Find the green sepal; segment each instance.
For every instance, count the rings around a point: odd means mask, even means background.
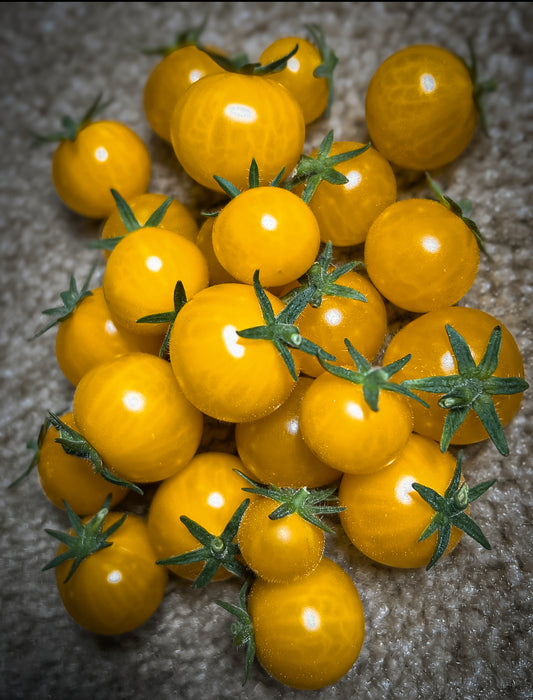
[[[106,108],[110,104],[112,100],[102,103],[102,94],[99,94],[79,122],[75,122],[70,116],[64,116],[61,118],[62,130],[48,135],[40,135],[32,132],[33,140],[33,146],[45,143],[56,142],[67,139],[74,142],[80,130],[92,121],[95,116]]]
[[[502,340],[502,331],[499,325],[493,329],[484,354],[477,366],[466,341],[450,324],[445,325],[446,330],[458,370],[456,375],[436,376],[402,381],[402,386],[419,391],[437,394],[443,394],[437,404],[447,412],[440,442],[441,451],[446,452],[455,433],[471,410],[477,414],[486,430],[489,437],[502,455],[509,455],[509,449],[502,426],[496,411],[491,395],[510,395],[520,393],[529,388],[529,384],[521,377],[492,377],[498,365]]]
[[[178,280],[175,286],[173,295],[174,305],[174,310],[169,312],[164,312],[150,315],[137,319],[136,323],[167,323],[169,324],[159,351],[159,357],[163,358],[168,350],[171,331],[176,318],[178,314],[187,301],[186,293],[182,282]]]
[[[464,512],[471,502],[476,500],[494,484],[496,479],[489,480],[469,489],[465,481],[460,485],[462,470],[462,450],[459,454],[452,479],[445,492],[444,497],[432,489],[416,482],[412,483],[412,488],[437,512],[427,527],[419,537],[419,541],[423,541],[438,531],[437,545],[430,561],[426,567],[427,571],[433,567],[444,553],[449,543],[452,526],[456,526],[479,543],[486,549],[492,548],[487,539],[477,524]]]
[[[60,298],[63,305],[43,310],[42,313],[53,318],[51,321],[33,335],[29,340],[33,340],[42,335],[51,328],[57,324],[67,319],[75,310],[80,302],[86,297],[93,294],[88,288],[99,260],[95,260],[92,265],[86,278],[80,290],[78,290],[77,284],[73,275],[70,276],[70,280],[69,289],[60,293]]]
[[[318,78],[325,78],[328,82],[328,100],[325,114],[328,118],[331,112],[331,108],[334,97],[334,87],[333,76],[334,70],[338,62],[338,57],[326,42],[324,33],[321,27],[315,23],[305,25],[318,49],[321,56],[322,62],[314,71],[314,76]]]
[[[214,602],[236,618],[232,623],[231,630],[233,637],[233,644],[238,647],[246,646],[245,669],[245,675],[242,685],[244,686],[248,679],[250,670],[255,656],[255,641],[253,625],[247,609],[246,598],[249,583],[246,580],[240,590],[239,599],[239,604],[236,605],[219,600]]]
[[[43,567],[42,571],[49,570],[70,559],[74,560],[64,583],[68,582],[84,559],[92,554],[113,544],[108,538],[122,525],[128,514],[123,516],[104,531],[102,530],[105,519],[109,513],[109,508],[111,500],[111,494],[106,499],[103,506],[87,523],[83,524],[81,520],[66,501],[63,501],[71,526],[76,535],[50,529],[45,529],[46,533],[55,538],[67,546],[67,550],[53,559]]]
[[[165,57],[177,50],[186,46],[197,46],[199,42],[199,39],[205,28],[207,23],[208,17],[206,16],[203,20],[200,25],[194,27],[190,27],[182,31],[175,34],[173,43],[171,44],[150,48],[140,48],[139,50],[145,55],[159,55]]]
[[[467,39],[470,58],[470,64],[464,62],[470,74],[473,85],[473,99],[479,114],[482,128],[486,135],[490,137],[484,102],[485,95],[496,90],[498,86],[497,80],[491,79],[481,82],[478,79],[477,58],[474,49],[472,36]]]
[[[140,495],[143,495],[143,490],[136,485],[120,478],[111,472],[105,465],[102,458],[95,448],[78,432],[64,423],[57,415],[50,411],[48,411],[48,422],[55,427],[59,434],[55,441],[61,445],[67,454],[85,459],[90,461],[96,474],[100,474],[105,479],[115,485],[131,489]]]
[[[234,575],[241,577],[245,575],[246,569],[236,558],[240,553],[238,545],[234,540],[237,533],[243,515],[250,501],[246,498],[236,510],[220,535],[213,535],[195,521],[184,515],[180,517],[181,522],[186,526],[189,531],[203,546],[198,549],[179,555],[156,561],[160,565],[170,566],[196,563],[202,561],[206,562],[201,572],[192,585],[196,588],[204,587],[210,583],[218,570],[221,566]]]
[[[264,66],[259,62],[250,63],[246,54],[241,54],[233,59],[229,59],[213,52],[198,43],[196,47],[204,52],[221,67],[228,72],[239,73],[245,75],[265,76],[283,70],[286,66],[288,60],[298,51],[298,44],[288,53],[284,56]]]
[[[226,179],[216,175],[212,176],[226,194],[232,199],[241,194],[241,191],[232,183]],[[249,170],[249,189],[252,189],[260,187],[259,169],[255,158],[253,158]],[[285,167],[283,167],[273,180],[269,184],[269,186],[278,187],[283,177]],[[213,212],[201,212],[207,216],[215,216],[219,214],[221,210],[217,210]]]
[[[33,450],[33,456],[31,461],[28,466],[22,474],[6,487],[10,489],[17,487],[33,470],[38,464],[41,449],[50,424],[48,417],[46,417],[40,427],[37,440],[33,439],[29,440],[26,444],[26,448]]]
[[[280,504],[269,514],[269,518],[273,520],[280,519],[289,515],[296,514],[309,523],[329,533],[334,532],[316,516],[338,513],[346,509],[345,507],[329,505],[318,505],[319,503],[337,501],[336,487],[309,489],[305,487],[298,488],[284,487],[279,487],[273,484],[267,486],[257,482],[235,468],[234,471],[251,484],[253,488],[243,487],[243,491],[269,498]]]

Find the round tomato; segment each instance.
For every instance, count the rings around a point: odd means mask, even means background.
[[[385,468],[370,474],[347,474],[342,477],[339,489],[339,505],[346,507],[340,514],[341,523],[346,534],[357,549],[373,560],[387,566],[407,568],[424,567],[429,563],[436,548],[437,532],[419,543],[420,537],[435,515],[435,511],[412,487],[412,483],[419,483],[432,489],[443,496],[454,475],[456,462],[451,453],[441,452],[437,442],[413,433],[399,456]],[[463,533],[453,525],[446,555],[457,545]]]
[[[220,263],[236,280],[252,285],[255,270],[259,270],[262,285],[268,287],[280,286],[291,282],[304,274],[313,263],[320,247],[320,233],[317,221],[310,208],[295,194],[279,187],[258,187],[244,191],[229,202],[218,215],[214,225],[212,237],[214,251]]]
[[[116,635],[131,631],[146,622],[155,612],[163,599],[168,579],[168,571],[157,565],[155,553],[150,543],[145,519],[133,514],[128,514],[125,520],[110,537],[111,546],[98,550],[84,559],[70,578],[65,582],[73,561],[66,560],[55,568],[56,581],[60,597],[68,613],[79,625],[96,634],[107,635]],[[104,519],[104,530],[116,523],[124,515],[113,511]],[[68,548],[61,543],[56,554],[62,554]]]
[[[455,306],[430,312],[410,321],[393,337],[385,352],[384,363],[390,363],[411,352],[412,358],[395,376],[397,382],[425,377],[457,375],[457,365],[446,329],[447,324],[464,337],[476,366],[484,356],[491,333],[497,325],[501,327],[502,341],[498,365],[494,373],[494,377],[524,377],[524,369],[521,354],[514,338],[507,328],[495,317],[479,309]],[[439,406],[440,395],[417,390],[417,394],[429,404],[429,409],[414,401],[410,401],[414,417],[414,431],[438,441],[440,441],[447,411]],[[451,444],[472,444],[488,438],[488,433],[479,418],[472,409],[451,439]],[[508,425],[520,407],[523,393],[492,396],[497,416],[502,426]]]
[[[425,199],[410,199],[396,202],[385,209],[372,224],[366,238],[364,256],[368,275],[381,294],[395,305],[406,310],[421,313],[453,305],[461,299],[471,287],[476,277],[479,263],[479,248],[474,235],[464,221],[439,202]]]
[[[242,338],[236,332],[265,324],[261,309],[253,287],[249,285],[228,283],[212,286],[200,291],[188,301],[178,314],[172,328],[169,347],[171,365],[182,390],[191,403],[204,413],[219,420],[236,423],[258,419],[275,410],[287,399],[296,383],[274,343],[267,340]],[[276,296],[266,293],[276,315],[285,307]]]
[[[395,52],[379,66],[369,83],[365,103],[366,122],[372,143],[386,159],[401,167],[414,170],[432,170],[452,162],[464,151],[472,139],[478,120],[478,113],[474,98],[474,87],[470,73],[463,61],[450,51],[441,47],[429,45],[412,45]]]
[[[103,289],[106,301],[113,317],[124,327],[135,333],[160,336],[166,329],[165,323],[137,323],[138,319],[151,315],[172,311],[174,307],[174,291],[177,281],[181,281],[189,298],[209,283],[207,262],[196,244],[176,233],[159,228],[145,227],[131,233],[124,237],[114,249],[108,259],[103,280]]]
[[[365,627],[364,611],[358,591],[350,576],[337,564],[327,558],[323,558],[313,572],[301,579],[285,583],[271,583],[258,578],[252,585],[248,601],[248,610],[253,626],[257,659],[271,676],[285,685],[299,689],[319,689],[334,683],[344,676],[357,660],[364,641]]]
[[[129,481],[146,483],[162,480],[177,472],[189,462],[199,446],[203,428],[203,416],[184,396],[178,385],[168,362],[156,356],[142,353],[129,353],[109,362],[98,365],[83,376],[75,391],[73,409],[76,423],[82,435],[99,453],[107,467]]]
[[[56,354],[59,366],[69,381],[76,386],[83,375],[94,366],[130,352],[142,352],[158,354],[163,338],[161,334],[157,336],[146,336],[139,333],[133,333],[119,325],[113,320],[104,296],[102,286],[92,290],[90,295],[83,298],[72,313],[59,324],[56,339]]]
[[[148,529],[150,540],[159,560],[166,559],[199,549],[202,546],[181,520],[181,516],[186,516],[196,522],[213,535],[220,535],[236,510],[247,495],[241,490],[249,483],[234,470],[244,471],[244,466],[239,458],[233,455],[219,452],[204,452],[193,457],[184,469],[160,484],[150,504],[148,519]],[[203,561],[198,563],[169,565],[168,569],[177,575],[190,580],[196,580],[204,565]],[[233,575],[221,566],[212,578],[216,580],[224,579]]]
[[[90,218],[101,219],[108,217],[115,208],[115,202],[110,190],[115,188],[126,200],[146,192],[149,183],[151,172],[151,163],[148,151],[142,140],[127,125],[114,121],[96,121],[83,126],[77,133],[74,140],[66,138],[62,139],[53,156],[52,169],[52,176],[55,187],[59,196],[68,207],[79,214]]]
[[[253,158],[257,162],[261,185],[268,185],[284,168],[285,176],[289,175],[296,165],[302,153],[305,137],[305,124],[301,109],[294,97],[284,86],[262,76],[226,72],[207,76],[191,86],[177,103],[171,119],[171,139],[177,158],[190,177],[203,186],[218,191],[222,190],[213,175],[224,178],[241,190],[247,189],[249,182],[249,171]]]

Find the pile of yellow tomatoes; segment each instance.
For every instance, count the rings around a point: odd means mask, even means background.
[[[217,201],[208,211],[194,213],[167,193],[149,193],[151,161],[146,145],[125,125],[98,117],[105,106],[99,97],[78,124],[66,117],[58,141],[51,173],[60,199],[77,214],[103,221],[99,261],[105,261],[102,286],[91,288],[91,275],[80,285],[74,278],[39,334],[57,325],[57,361],[74,388],[72,410],[61,415],[50,412],[40,432],[35,459],[44,493],[70,519],[70,533],[50,532],[60,543],[52,567],[64,607],[79,624],[97,634],[120,635],[144,623],[159,607],[171,572],[200,586],[235,575],[244,579],[239,601],[216,601],[234,617],[235,644],[247,646],[247,674],[255,656],[271,676],[292,688],[316,689],[334,683],[350,670],[360,653],[365,633],[364,611],[354,580],[323,552],[336,518],[353,545],[377,563],[393,567],[431,567],[467,533],[487,549],[490,543],[468,514],[471,505],[493,482],[467,487],[461,472],[462,454],[452,456],[447,447],[491,439],[502,455],[509,452],[503,429],[517,412],[526,385],[520,350],[504,324],[485,311],[457,305],[476,279],[483,240],[464,206],[451,201],[428,174],[436,198],[397,200],[397,171],[406,169],[422,173],[445,167],[466,150],[478,123],[482,90],[472,69],[444,47],[412,45],[390,56],[373,75],[366,94],[366,134],[338,142],[330,130],[316,151],[303,155],[307,124],[328,118],[337,58],[317,25],[308,26],[309,36],[282,37],[264,50],[257,64],[201,44],[199,34],[179,36],[145,81],[143,110],[156,135],[172,145],[178,166]],[[141,494],[152,485],[144,517],[115,509],[132,489]],[[214,450],[209,437],[218,432],[228,439],[224,449]],[[395,315],[403,320],[392,334],[389,320]],[[352,250],[363,250],[362,261],[350,260]]]

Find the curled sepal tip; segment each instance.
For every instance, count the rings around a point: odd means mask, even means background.
[[[169,346],[170,336],[176,317],[187,301],[186,293],[182,282],[178,280],[175,286],[173,295],[174,305],[174,310],[150,315],[137,319],[136,323],[164,323],[168,324],[167,330],[158,354],[162,358],[166,355]]]
[[[331,112],[331,108],[334,97],[334,83],[333,78],[334,70],[338,62],[338,58],[336,54],[326,42],[325,35],[319,24],[312,23],[305,26],[309,32],[320,53],[322,62],[314,71],[314,76],[318,78],[323,78],[327,80],[328,84],[328,100],[325,114],[328,118]]]
[[[255,657],[255,642],[253,626],[250,616],[247,609],[246,598],[248,587],[248,582],[246,581],[241,588],[239,598],[239,604],[236,605],[219,600],[214,602],[235,617],[230,628],[233,635],[233,642],[236,647],[246,646],[245,669],[245,674],[242,686],[244,686],[248,679],[252,663]]]
[[[46,143],[61,141],[67,139],[74,142],[80,130],[92,121],[95,116],[106,108],[112,102],[110,100],[102,104],[102,94],[99,94],[79,121],[77,122],[68,116],[63,116],[61,119],[62,130],[48,135],[32,134],[34,146]]]

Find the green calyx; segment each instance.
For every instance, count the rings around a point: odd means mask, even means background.
[[[78,123],[68,116],[61,117],[62,131],[56,132],[49,135],[45,135],[33,134],[33,145],[39,145],[43,143],[58,142],[67,139],[74,142],[80,130],[89,124],[97,114],[104,110],[111,102],[111,100],[104,103],[101,102],[102,96],[100,93],[83,116]]]
[[[318,24],[313,23],[305,26],[311,36],[319,51],[321,56],[322,62],[314,71],[314,76],[318,78],[325,78],[328,82],[328,101],[326,111],[326,117],[330,117],[331,108],[334,97],[334,91],[333,76],[334,70],[338,62],[338,58],[334,52],[326,42],[324,33],[322,29]]]
[[[436,548],[430,561],[426,567],[427,571],[433,567],[444,553],[447,547],[451,536],[452,526],[457,527],[474,539],[486,549],[491,549],[490,545],[480,528],[465,512],[470,503],[477,499],[495,483],[496,479],[490,480],[469,488],[465,482],[460,485],[461,475],[462,451],[460,452],[452,479],[443,497],[431,488],[415,482],[412,487],[436,512],[431,522],[421,535],[419,541],[425,540],[435,532],[438,533]]]
[[[323,296],[331,296],[347,298],[364,302],[368,301],[364,295],[350,287],[340,285],[336,283],[339,278],[356,267],[365,264],[358,261],[349,262],[329,272],[332,255],[332,244],[329,240],[323,251],[301,280],[301,285],[292,290],[281,299],[287,303],[296,296],[309,288],[313,289],[313,293],[308,302],[310,306],[317,308],[321,306]]]
[[[198,43],[197,48],[203,51],[221,67],[228,72],[239,73],[244,75],[259,76],[271,75],[282,70],[286,67],[288,60],[298,51],[298,44],[288,53],[284,56],[264,66],[259,62],[250,63],[246,54],[240,54],[233,59],[229,59],[212,52]]]
[[[243,515],[250,501],[246,499],[241,503],[220,535],[214,535],[208,532],[205,528],[183,514],[180,519],[190,532],[203,546],[190,552],[157,561],[156,564],[168,566],[191,564],[205,560],[205,564],[200,574],[193,583],[193,587],[198,588],[203,587],[209,584],[218,570],[221,566],[234,575],[241,577],[245,575],[245,568],[236,557],[241,553],[234,539],[236,535]]]
[[[110,189],[111,193],[115,200],[120,217],[122,222],[129,233],[133,232],[142,228],[155,227],[159,226],[173,200],[170,196],[150,215],[144,224],[140,224],[130,206],[115,189]],[[100,249],[112,251],[125,236],[120,236],[112,238],[102,239],[90,242],[87,247],[91,249]]]
[[[440,407],[448,411],[445,420],[440,445],[443,452],[447,450],[453,436],[471,410],[477,414],[491,439],[501,454],[505,456],[509,454],[509,448],[492,397],[494,395],[510,395],[524,392],[530,386],[524,379],[517,377],[497,377],[493,375],[498,366],[502,340],[501,326],[497,326],[493,329],[484,355],[480,362],[476,365],[467,343],[461,334],[447,324],[446,329],[459,374],[444,376],[436,376],[402,381],[402,386],[412,389],[442,395],[438,402]]]
[[[49,418],[45,418],[39,429],[37,440],[33,439],[28,441],[26,445],[27,448],[33,451],[33,456],[31,462],[22,474],[16,479],[8,485],[9,489],[15,488],[31,473],[38,463],[42,446],[50,424]]]
[[[166,354],[168,350],[171,331],[176,318],[179,312],[183,307],[187,301],[186,293],[182,282],[179,279],[175,285],[173,298],[174,302],[174,310],[146,316],[136,320],[136,323],[167,323],[168,327],[159,352],[159,357],[163,358]]]
[[[486,81],[480,82],[478,78],[477,58],[473,46],[473,40],[471,37],[467,40],[470,57],[470,64],[464,62],[470,74],[473,86],[473,99],[479,114],[483,131],[488,136],[489,132],[484,103],[485,95],[496,90],[498,85],[496,79],[490,79]]]
[[[95,473],[99,474],[109,482],[119,486],[131,489],[140,495],[143,495],[143,491],[136,485],[120,478],[111,472],[105,465],[100,455],[92,445],[78,432],[61,421],[57,415],[49,411],[48,416],[49,423],[55,427],[59,434],[55,441],[61,445],[67,454],[89,460],[94,468]]]
[[[457,202],[445,195],[436,181],[426,171],[425,175],[429,185],[437,197],[438,201],[463,221],[474,235],[476,242],[480,250],[490,259],[484,243],[484,238],[475,222],[471,219],[468,216],[473,206],[469,200],[463,199]]]
[[[302,337],[294,323],[307,304],[312,295],[313,291],[310,287],[290,301],[276,318],[271,304],[264,290],[259,281],[259,270],[255,270],[253,282],[255,292],[261,308],[265,325],[236,331],[238,335],[244,338],[268,340],[272,342],[282,357],[293,379],[297,381],[297,374],[294,360],[289,348],[298,349],[308,354],[319,357],[325,357],[332,360],[336,358],[311,341]]]
[[[248,582],[246,581],[241,588],[239,596],[239,604],[237,605],[218,600],[214,602],[235,617],[231,625],[231,629],[234,645],[238,647],[246,646],[245,671],[245,675],[242,686],[244,686],[248,678],[252,663],[255,657],[255,639],[253,625],[247,609],[246,597],[248,588]]]
[[[172,53],[176,50],[188,46],[198,46],[200,36],[204,30],[207,23],[207,16],[200,25],[188,28],[175,34],[173,43],[151,48],[141,48],[140,52],[146,55],[159,55],[164,57]]]
[[[333,534],[332,530],[317,516],[338,513],[344,510],[344,507],[329,505],[317,505],[321,503],[339,500],[335,497],[336,487],[309,489],[305,487],[298,488],[278,487],[274,485],[266,486],[256,482],[238,470],[234,469],[239,475],[251,484],[254,488],[243,488],[244,491],[272,499],[280,505],[269,514],[270,520],[277,520],[295,513],[309,523],[329,533]]]
[[[108,496],[102,508],[84,525],[81,520],[74,512],[66,501],[63,502],[72,528],[76,534],[72,535],[57,530],[45,529],[47,533],[67,546],[67,550],[54,558],[41,570],[45,571],[55,567],[67,560],[73,559],[72,567],[63,583],[67,583],[83,560],[92,554],[113,544],[108,539],[123,523],[127,517],[127,513],[103,532],[104,521],[108,514],[112,496]]]
[[[57,324],[65,320],[73,313],[80,302],[86,297],[93,294],[88,288],[97,265],[98,260],[95,260],[92,265],[86,278],[80,290],[78,290],[77,284],[73,274],[70,278],[69,289],[60,293],[60,298],[62,302],[61,306],[45,309],[42,313],[53,319],[32,336],[29,340],[33,340],[42,335],[51,328]]]
[[[331,184],[342,185],[348,182],[347,177],[334,168],[338,164],[362,154],[371,146],[370,142],[362,148],[331,156],[329,155],[333,144],[334,134],[332,129],[322,141],[315,157],[307,155],[302,155],[294,174],[284,185],[285,188],[291,190],[298,185],[306,183],[301,197],[308,204],[320,183],[323,179]]]
[[[318,359],[324,369],[334,375],[358,385],[362,386],[363,394],[368,406],[374,411],[378,411],[379,394],[381,390],[391,391],[416,400],[428,408],[428,404],[413,393],[405,386],[405,382],[400,385],[390,381],[391,377],[406,365],[411,358],[410,354],[384,367],[373,367],[354,347],[346,337],[345,345],[358,371],[344,367],[333,365],[327,362],[319,354]]]
[[[228,196],[233,199],[242,192],[232,183],[220,176],[214,175],[213,177]],[[252,189],[260,187],[259,169],[255,158],[253,158],[249,170],[249,189]],[[279,187],[285,168],[283,167],[276,177],[268,185],[274,187]],[[218,215],[219,211],[215,211],[215,212],[207,214],[211,216]]]

